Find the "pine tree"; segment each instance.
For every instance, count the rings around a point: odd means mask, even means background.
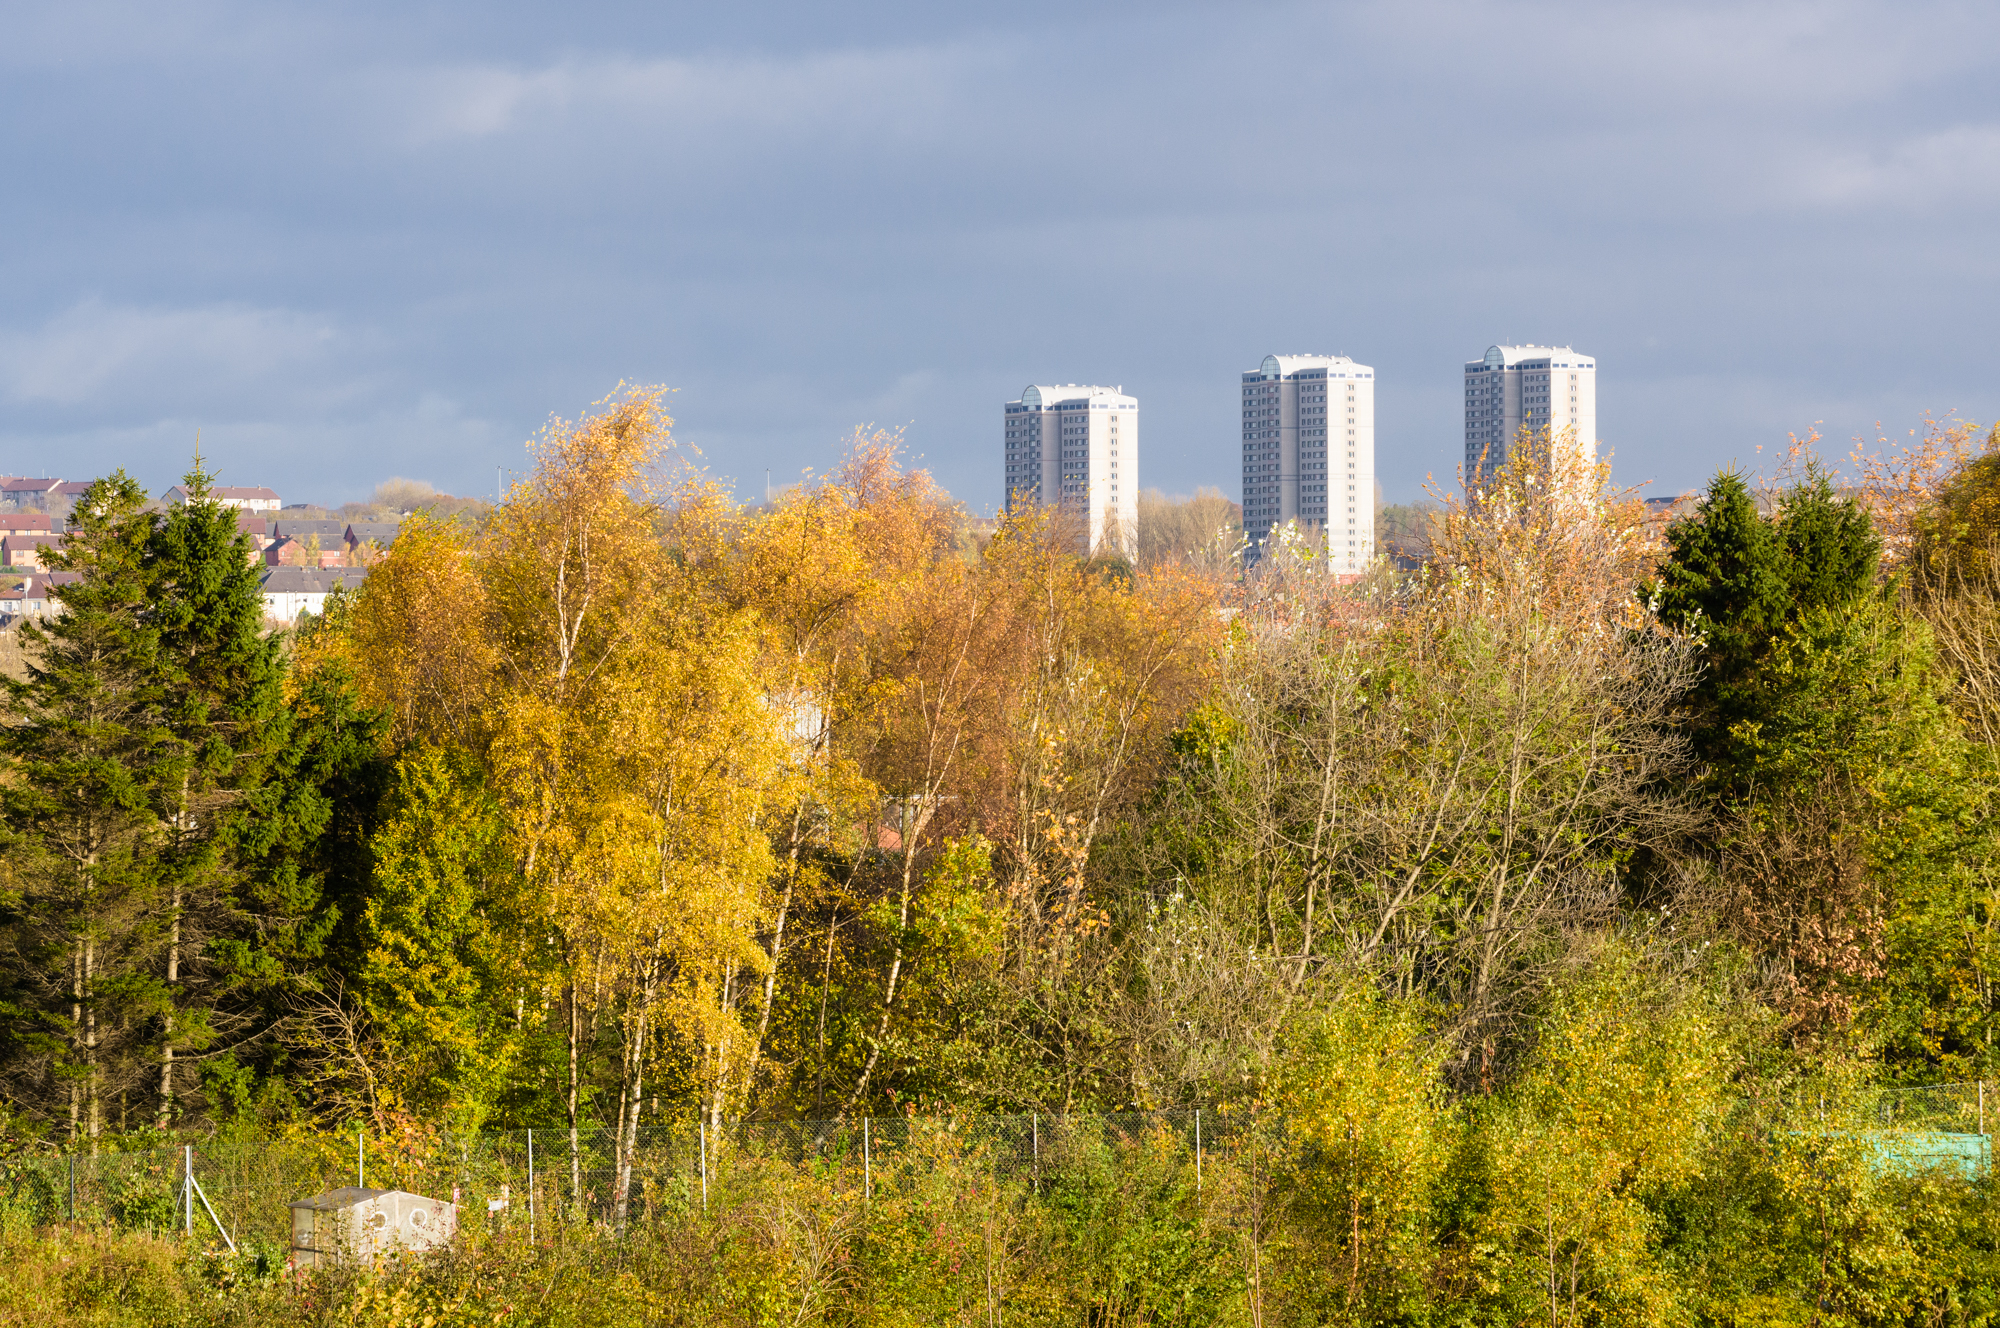
[[[167,939],[161,970],[171,1004],[164,1017],[159,1064],[158,1113],[162,1126],[170,1121],[185,1085],[177,1076],[177,1057],[206,1047],[243,1020],[218,1016],[217,1001],[234,976],[218,963],[217,941],[278,926],[282,919],[255,911],[241,889],[243,842],[259,791],[289,739],[289,716],[283,703],[282,641],[264,631],[262,598],[248,537],[237,531],[235,511],[211,497],[211,477],[198,457],[183,483],[187,498],[157,525],[150,544],[161,679],[171,698],[164,717],[175,742],[174,760],[154,784],[155,807],[168,832],[161,858]]]
[[[1786,618],[1793,621],[1815,609],[1848,607],[1872,591],[1881,547],[1869,516],[1856,502],[1836,494],[1829,474],[1815,462],[1808,470],[1805,480],[1787,493],[1774,533],[1782,549],[1786,586]]]
[[[9,1098],[52,1117],[66,1110],[69,1136],[96,1139],[107,1125],[107,1102],[135,1086],[149,1057],[145,1035],[167,1000],[157,964],[162,949],[153,862],[164,831],[152,795],[157,772],[172,759],[173,740],[162,715],[168,700],[159,669],[159,633],[147,610],[154,589],[148,547],[155,527],[141,488],[121,471],[94,483],[77,503],[68,540],[52,563],[83,578],[54,592],[62,610],[45,626],[25,623],[19,630],[29,661],[26,678],[8,683],[9,722],[0,728],[0,751],[12,769],[3,789],[10,871],[21,893],[0,941],[6,948]]]
[[[1667,535],[1669,556],[1654,587],[1662,619],[1703,638],[1703,675],[1690,697],[1692,736],[1698,753],[1711,765],[1711,785],[1741,795],[1747,771],[1739,764],[1736,731],[1744,724],[1755,724],[1771,696],[1762,679],[1775,642],[1808,613],[1849,608],[1872,590],[1880,546],[1864,510],[1836,493],[1826,472],[1814,464],[1802,482],[1784,494],[1779,518],[1763,516],[1739,472],[1718,473],[1694,514],[1671,525]]]
[[[281,1093],[291,1037],[259,1038],[256,1033],[289,1025],[301,997],[334,989],[333,977],[358,971],[362,949],[358,926],[372,888],[374,865],[370,844],[393,769],[382,748],[388,716],[364,707],[343,657],[318,650],[320,640],[336,633],[347,598],[337,592],[324,615],[303,617],[293,632],[293,656],[286,687],[289,724],[261,785],[245,791],[231,841],[240,869],[239,897],[244,911],[257,925],[210,938],[209,955],[231,979],[230,1012],[253,1030],[243,1047],[222,1050],[203,1064],[204,1081],[213,1104],[244,1112],[259,1094]]]
[[[1739,472],[1729,471],[1716,474],[1694,515],[1675,522],[1667,532],[1668,555],[1655,589],[1661,617],[1670,624],[1703,637],[1704,673],[1690,697],[1696,751],[1712,762],[1731,725],[1740,718],[1738,694],[1784,612],[1788,578],[1783,567],[1783,551]]]
[[[385,1088],[400,1108],[449,1113],[460,1125],[476,1127],[490,1109],[510,1054],[515,1021],[502,1018],[498,922],[506,920],[497,885],[509,875],[505,824],[474,763],[451,749],[423,746],[407,752],[396,768],[395,779],[373,847],[374,881],[358,924],[363,952],[356,978],[356,997],[382,1047]]]

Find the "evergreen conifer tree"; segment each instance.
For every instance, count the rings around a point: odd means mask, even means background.
[[[491,1108],[513,1048],[514,1021],[501,1019],[502,957],[495,923],[512,923],[497,887],[508,875],[504,820],[473,763],[449,749],[420,745],[400,760],[375,840],[373,885],[357,927],[364,948],[355,983],[359,1002],[383,1048],[389,1090],[402,1108],[448,1113],[461,1125],[476,1126]]]
[[[151,1059],[149,1032],[168,1001],[157,967],[162,948],[154,861],[163,831],[153,793],[160,770],[172,762],[174,741],[163,716],[168,700],[159,666],[159,633],[148,612],[154,586],[148,551],[154,527],[141,488],[121,471],[93,483],[76,505],[68,539],[51,563],[83,577],[53,592],[62,609],[45,625],[24,622],[19,631],[29,661],[25,678],[7,683],[8,722],[0,727],[0,750],[12,772],[0,789],[6,811],[10,875],[19,889],[3,933],[8,1097],[53,1122],[66,1116],[69,1136],[96,1139],[108,1125],[108,1105],[137,1087]]]
[[[164,719],[174,738],[174,758],[154,785],[155,806],[168,834],[161,856],[167,942],[160,970],[172,1003],[164,1016],[159,1062],[158,1113],[163,1126],[173,1117],[176,1097],[190,1087],[177,1072],[177,1057],[209,1046],[239,1020],[218,1019],[217,1001],[232,977],[217,960],[227,952],[217,943],[279,923],[251,907],[242,890],[242,846],[261,789],[289,738],[289,716],[284,705],[282,641],[264,630],[263,602],[249,538],[237,530],[236,512],[212,497],[211,478],[198,456],[184,483],[186,498],[157,524],[150,545],[154,593],[151,611],[157,632],[161,681],[169,695]]]
[[[1663,618],[1704,637],[1706,672],[1693,698],[1694,738],[1710,769],[1708,784],[1728,827],[1717,858],[1731,887],[1730,923],[1759,951],[1778,960],[1771,995],[1796,1035],[1816,1037],[1864,1015],[1887,1037],[1898,1060],[1913,1068],[1945,1051],[1963,1065],[1962,1046],[1983,1022],[1942,995],[1960,955],[1910,919],[1952,915],[1989,850],[1973,810],[1985,794],[1922,624],[1909,621],[1875,587],[1880,546],[1867,513],[1836,490],[1828,473],[1816,464],[1783,497],[1776,518],[1761,515],[1739,475],[1718,475],[1696,515],[1673,526],[1657,590]],[[1957,1047],[1911,1033],[1927,1016],[1951,1023]]]
[[[221,1050],[203,1064],[204,1081],[212,1101],[234,1111],[247,1110],[258,1095],[283,1097],[289,1038],[257,1038],[256,1033],[285,1025],[303,992],[320,997],[358,969],[363,948],[357,932],[375,872],[370,843],[393,766],[382,750],[387,716],[363,707],[344,659],[315,650],[315,641],[336,627],[347,599],[336,591],[325,615],[303,617],[293,631],[293,659],[286,682],[288,725],[260,786],[246,790],[231,841],[239,866],[241,909],[256,925],[211,938],[209,955],[231,979],[231,1014],[252,1026],[241,1047]]]
[[[1880,548],[1866,513],[1836,492],[1826,471],[1814,464],[1803,481],[1785,494],[1776,520],[1761,513],[1740,472],[1718,473],[1694,514],[1671,525],[1667,535],[1669,553],[1655,589],[1663,620],[1703,637],[1703,675],[1692,694],[1691,733],[1698,753],[1711,765],[1711,783],[1738,796],[1745,791],[1734,732],[1743,724],[1755,724],[1771,693],[1761,679],[1775,641],[1809,612],[1847,608],[1871,592]]]
[[[1662,566],[1655,592],[1664,621],[1704,637],[1704,671],[1691,696],[1693,735],[1698,753],[1713,762],[1730,726],[1740,717],[1740,691],[1784,612],[1788,580],[1783,567],[1783,551],[1739,472],[1717,473],[1694,514],[1674,523],[1667,532],[1669,557]]]
[[[1881,546],[1867,513],[1851,500],[1836,493],[1829,474],[1816,463],[1809,467],[1805,480],[1787,493],[1774,533],[1782,549],[1786,583],[1786,618],[1792,621],[1816,609],[1849,607],[1873,589]]]

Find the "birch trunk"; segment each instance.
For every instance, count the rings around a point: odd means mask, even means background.
[[[657,995],[658,981],[658,960],[647,963],[633,1024],[633,1031],[626,1055],[621,1097],[620,1132],[617,1149],[617,1175],[614,1199],[617,1225],[623,1229],[629,1217],[632,1174],[637,1145],[639,1117],[643,1101],[643,1067],[650,1009]]]
[[[580,1181],[580,1154],[578,1120],[579,1096],[579,1043],[581,1032],[579,993],[572,968],[572,977],[568,987],[567,1043],[568,1047],[568,1078],[566,1104],[570,1160],[572,1205],[579,1209],[582,1203]]]
[[[173,992],[178,982],[181,950],[183,894],[181,885],[176,882],[171,905],[170,937],[166,963],[166,981],[168,988],[169,1009],[166,1016],[161,1061],[160,1098],[158,1125],[163,1130],[169,1128],[173,1113],[175,1055],[174,1038]]]

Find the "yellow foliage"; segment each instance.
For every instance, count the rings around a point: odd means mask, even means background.
[[[1708,1129],[1721,1119],[1727,1045],[1710,1011],[1689,998],[1660,1005],[1659,989],[1630,958],[1614,952],[1589,976],[1555,992],[1533,1063],[1501,1103],[1491,1135],[1494,1205],[1490,1218],[1499,1272],[1543,1300],[1550,1322],[1663,1323],[1671,1313],[1676,1284],[1655,1257],[1649,1198],[1694,1179],[1708,1150]]]
[[[394,547],[377,562],[347,613],[337,645],[354,676],[364,704],[391,716],[390,739],[397,747],[420,742],[474,745],[486,734],[486,707],[493,689],[496,654],[488,634],[486,590],[468,533],[456,523],[434,520],[419,512],[403,524]]]
[[[1412,1003],[1388,1001],[1368,987],[1358,986],[1338,997],[1323,1014],[1311,1018],[1283,1072],[1277,1099],[1293,1133],[1300,1217],[1323,1241],[1319,1279],[1357,1314],[1368,1300],[1417,1283],[1428,1260],[1429,1235],[1423,1224],[1431,1187],[1448,1158],[1453,1133],[1439,1072],[1443,1043],[1431,1035]]]

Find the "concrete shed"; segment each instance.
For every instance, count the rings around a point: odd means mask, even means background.
[[[428,1250],[448,1244],[456,1232],[458,1205],[408,1192],[357,1187],[341,1187],[288,1204],[291,1215],[291,1261],[294,1267],[307,1268],[348,1260],[363,1260],[391,1252]]]

